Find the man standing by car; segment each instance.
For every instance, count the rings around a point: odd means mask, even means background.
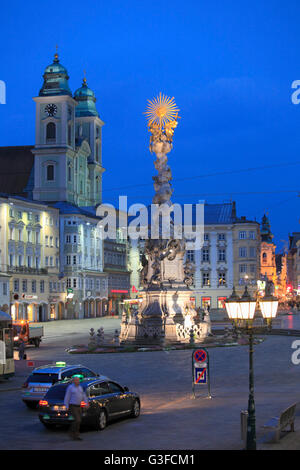
[[[84,402],[86,403],[86,407],[88,407],[88,399],[83,389],[80,384],[80,380],[78,376],[73,378],[73,383],[68,386],[65,396],[64,400],[64,404],[70,412],[73,417],[73,420],[70,431],[72,439],[77,440],[82,440],[79,435],[81,421],[82,419],[82,412],[81,403]]]
[[[25,343],[22,337],[21,339],[20,337],[18,350],[19,354],[19,360],[21,360],[25,359]]]

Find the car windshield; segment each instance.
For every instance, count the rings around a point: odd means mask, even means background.
[[[62,385],[57,385],[53,387],[50,388],[46,395],[47,398],[51,399],[64,400],[65,392],[66,394],[67,386],[64,384],[60,384]]]
[[[53,383],[53,381],[58,381],[58,374],[52,373],[32,373],[27,380],[28,383]]]

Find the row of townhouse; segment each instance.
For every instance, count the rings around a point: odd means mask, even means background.
[[[9,311],[14,319],[26,319],[33,321],[59,320],[63,319],[97,317],[113,313],[119,313],[123,298],[128,297],[130,290],[129,274],[127,270],[127,241],[120,235],[115,239],[103,241],[101,219],[91,210],[84,209],[65,203],[46,204],[19,197],[2,194],[0,198],[0,310]]]
[[[100,316],[108,313],[108,279],[103,267],[103,248],[98,217],[71,205],[58,203],[53,206],[34,201],[2,194],[0,200],[0,305],[2,310],[9,310],[15,319],[27,319],[33,321],[44,321],[52,319],[78,318]]]

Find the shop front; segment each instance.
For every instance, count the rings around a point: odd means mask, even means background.
[[[109,293],[108,302],[108,310],[107,315],[116,316],[121,316],[122,314],[123,309],[122,304],[125,299],[128,299],[130,294],[128,289],[111,289]]]
[[[225,309],[225,302],[227,298],[228,297],[218,297],[217,302],[218,300],[218,309]]]
[[[208,308],[210,309],[211,305],[211,297],[208,297],[204,296],[206,297],[201,297],[201,306],[203,309]]]
[[[27,320],[33,322],[42,322],[50,320],[49,311],[49,307],[47,303],[43,302],[34,301],[29,302],[27,298],[23,301],[14,301],[11,305],[11,315],[13,320]]]

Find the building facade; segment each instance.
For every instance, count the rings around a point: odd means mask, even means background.
[[[60,233],[61,241],[60,258],[61,262],[60,267],[60,276],[65,280],[66,288],[66,304],[61,306],[60,318],[80,318],[99,317],[107,314],[108,287],[107,276],[103,271],[103,244],[101,230],[101,221],[93,212],[89,213],[81,208],[64,203],[57,203],[55,206],[60,208]]]
[[[287,258],[287,289],[290,294],[296,294],[300,289],[300,232],[293,232],[289,237],[289,244]]]
[[[10,309],[10,275],[7,274],[0,271],[0,310],[9,313]]]
[[[59,211],[44,204],[21,198],[2,195],[0,199],[0,213],[1,227],[0,231],[1,249],[1,271],[10,276],[10,297],[9,302],[11,314],[14,319],[27,319],[33,321],[44,321],[57,318],[59,298],[63,293],[63,286],[60,282],[59,275],[60,262],[59,257]],[[51,298],[52,285],[57,286],[58,294],[56,299]]]
[[[258,222],[246,220],[246,217],[242,217],[237,219],[233,226],[233,246],[234,284],[236,288],[236,292],[240,295],[242,295],[246,285],[250,294],[255,295],[257,288],[257,281],[260,277],[260,227]]]
[[[38,96],[34,98],[36,106],[35,145],[31,146],[0,148],[0,183],[6,192],[0,197],[0,264],[0,273],[3,279],[0,283],[1,305],[9,305],[13,318],[40,321],[59,319],[94,317],[108,313],[108,276],[104,271],[104,248],[101,233],[101,218],[96,215],[97,206],[102,202],[102,130],[103,123],[96,108],[96,97],[84,79],[81,87],[71,94],[68,72],[55,53],[54,61],[44,70],[43,83]],[[8,278],[10,284],[7,295],[6,286]]]
[[[256,290],[256,284],[259,274],[260,235],[259,224],[255,221],[250,221],[243,217],[237,218],[235,203],[204,204],[204,224],[203,243],[201,249],[186,249],[186,259],[194,264],[193,284],[191,288],[191,295],[190,299],[198,308],[208,306],[214,309],[224,309],[224,302],[231,294],[234,285],[238,293],[243,293],[246,283],[252,293]],[[131,272],[131,297],[136,298],[141,288],[141,272],[143,267],[144,245],[144,239],[130,240],[129,261],[129,268]],[[192,240],[195,226],[185,228],[185,236],[187,240]]]

